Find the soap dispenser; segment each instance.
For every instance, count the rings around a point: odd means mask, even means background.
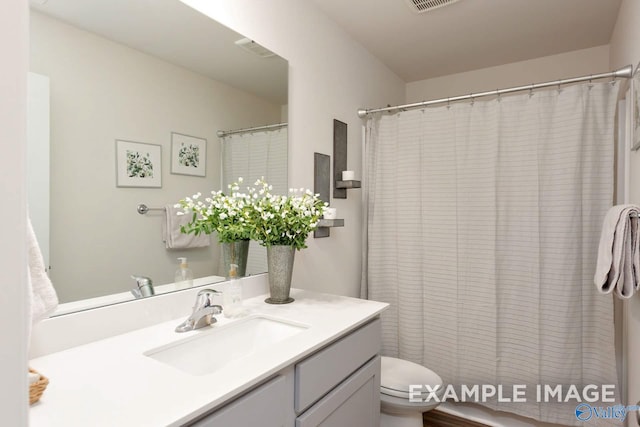
[[[223,313],[225,317],[238,317],[243,316],[245,312],[242,306],[242,290],[240,280],[237,275],[237,264],[230,264],[229,280],[225,285],[223,292]]]
[[[182,289],[191,288],[193,285],[193,275],[192,270],[188,267],[187,258],[185,257],[176,258],[180,261],[180,266],[177,271],[176,269],[174,282],[177,289]]]

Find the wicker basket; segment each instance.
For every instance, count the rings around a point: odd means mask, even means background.
[[[40,375],[40,379],[34,383],[30,384],[29,393],[29,401],[30,405],[36,403],[40,399],[50,381],[46,377],[34,370],[30,368],[29,371]]]

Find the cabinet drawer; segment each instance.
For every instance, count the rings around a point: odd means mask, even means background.
[[[313,427],[321,425],[325,427],[363,426],[372,427],[379,427],[380,407],[379,401],[380,397],[380,356],[376,357],[366,364],[303,414],[296,419],[296,427]]]
[[[376,319],[324,349],[297,364],[295,370],[295,410],[298,415],[304,411],[355,371],[379,352],[381,343],[381,320]]]
[[[280,427],[285,426],[285,418],[287,403],[287,395],[290,403],[290,394],[286,393],[286,382],[284,377],[278,376],[254,390],[242,396],[225,406],[189,425],[193,427],[216,427],[239,426]]]

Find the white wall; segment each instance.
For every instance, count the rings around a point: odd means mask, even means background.
[[[497,89],[530,84],[609,71],[609,46],[604,46],[591,48],[493,67],[408,83],[406,87],[406,97],[408,103],[419,102],[424,100],[437,99]]]
[[[172,204],[199,191],[204,194],[220,189],[220,142],[216,135],[216,130],[241,128],[280,122],[281,107],[245,92],[36,12],[31,13],[31,71],[48,76],[51,84],[51,278],[62,302],[127,291],[133,287],[132,273],[151,277],[156,285],[173,282],[178,256],[187,256],[195,277],[216,275],[220,249],[213,238],[211,247],[185,250],[166,250],[161,237],[161,211],[152,211],[145,215],[138,214],[135,209],[140,202],[154,208]],[[115,171],[115,138],[162,145],[162,189],[116,188]],[[170,174],[171,131],[207,139],[207,169],[205,178]]]
[[[225,25],[251,38],[290,61],[289,91],[289,168],[290,186],[313,188],[313,152],[332,155],[333,118],[348,123],[348,169],[355,170],[357,176],[361,177],[361,121],[357,116],[357,108],[403,103],[404,99],[404,83],[328,18],[311,3],[297,0],[273,0],[265,3],[249,0],[185,0],[185,3],[194,5]],[[347,200],[332,200],[331,205],[338,208],[338,216],[345,219],[345,228],[331,229],[331,237],[319,239],[311,237],[307,241],[309,248],[296,253],[293,286],[326,292],[354,296],[358,296],[361,267],[361,190],[349,190]]]
[[[613,69],[629,64],[637,65],[640,60],[640,0],[623,0],[610,44],[610,64]],[[625,302],[626,335],[627,359],[628,404],[635,405],[640,399],[640,366],[637,362],[640,354],[640,294]],[[640,153],[638,151],[630,153],[630,186],[629,191],[631,203],[640,204]],[[635,417],[630,417],[629,426],[636,426]]]
[[[2,425],[27,426],[27,402],[28,391],[26,377],[27,368],[26,357],[26,334],[27,326],[26,303],[26,233],[25,229],[26,211],[26,138],[28,43],[28,2],[21,0],[5,0],[0,7],[0,51],[2,55],[2,65],[0,69],[0,145],[4,153],[0,157],[0,221],[2,232],[0,243],[0,344],[0,412]]]

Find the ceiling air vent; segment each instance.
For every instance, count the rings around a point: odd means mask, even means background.
[[[407,3],[414,12],[418,13],[422,13],[426,12],[445,6],[450,5],[459,1],[460,0],[406,0]]]
[[[275,56],[275,53],[269,50],[252,40],[248,38],[243,38],[235,42],[236,45],[254,54],[264,58]]]

